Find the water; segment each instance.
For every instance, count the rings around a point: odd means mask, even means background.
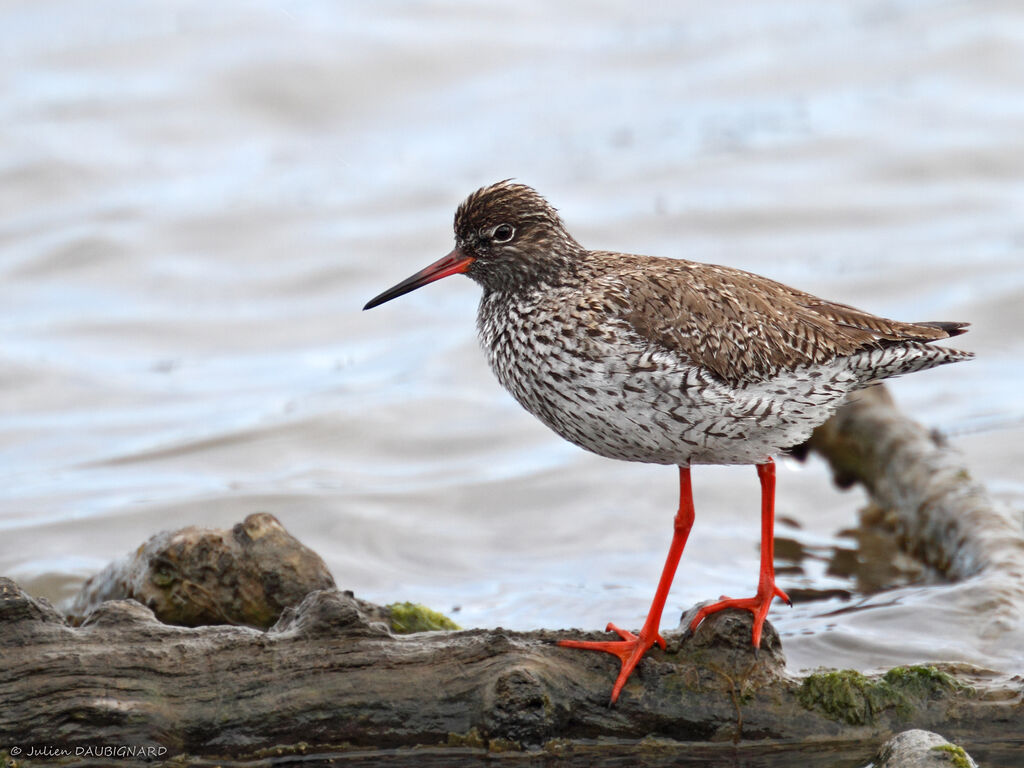
[[[642,12],[608,3],[286,2],[144,4],[112,1],[18,3],[5,10],[0,125],[0,427],[0,571],[53,601],[74,593],[84,578],[163,528],[194,524],[227,528],[252,511],[268,510],[325,558],[340,585],[374,601],[417,600],[450,613],[464,626],[555,627],[641,624],[668,545],[677,492],[674,470],[601,460],[560,441],[510,400],[488,372],[473,335],[478,288],[462,277],[444,281],[367,314],[359,311],[366,299],[449,251],[454,206],[476,187],[514,175],[551,199],[584,245],[733,264],[890,317],[972,321],[960,346],[978,352],[978,360],[909,377],[892,385],[897,399],[917,420],[950,432],[972,470],[1001,501],[1024,510],[1022,362],[1024,315],[1024,9],[1013,3],[941,1],[682,3]],[[772,611],[794,670],[824,664],[871,669],[920,660],[961,660],[1012,672],[1021,662],[1019,584],[973,582],[966,585],[909,584],[872,596],[810,602]],[[758,489],[753,468],[700,468],[694,472],[697,521],[668,606],[671,612],[720,594],[750,594],[757,573]],[[836,491],[821,461],[779,470],[780,534],[819,554],[780,582],[783,587],[854,591],[851,577],[828,575],[823,556],[853,543],[840,532],[854,525],[864,493]],[[977,622],[979,598],[992,622]]]

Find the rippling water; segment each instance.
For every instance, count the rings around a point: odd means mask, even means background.
[[[469,191],[504,177],[532,183],[558,207],[584,245],[732,264],[890,317],[972,321],[963,342],[979,359],[900,380],[893,393],[913,417],[948,432],[998,498],[1022,510],[1024,269],[1024,7],[1010,2],[684,3],[645,13],[609,3],[253,2],[228,7],[210,3],[41,2],[5,10],[0,136],[1,571],[52,600],[73,593],[85,577],[164,527],[231,525],[253,510],[268,510],[326,559],[339,584],[372,601],[417,600],[449,612],[462,624],[520,628],[641,624],[667,548],[676,501],[674,470],[602,460],[565,444],[520,410],[492,379],[473,338],[477,286],[455,277],[369,313],[359,312],[366,299],[449,250],[453,208]],[[972,585],[912,584],[853,602],[835,598],[772,611],[792,665],[878,667],[926,659],[962,659],[1009,670],[1022,660],[1011,591],[1000,605],[1017,634],[977,626]],[[670,611],[724,593],[749,594],[757,573],[758,488],[753,468],[700,468],[693,473],[698,519],[669,604]],[[813,552],[781,585],[853,590],[849,577],[828,575],[822,553],[854,546],[841,532],[855,524],[863,493],[835,491],[823,464],[779,472],[780,534]]]

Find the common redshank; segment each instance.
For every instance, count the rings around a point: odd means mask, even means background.
[[[897,322],[826,300],[740,269],[681,260],[587,250],[570,235],[554,208],[531,187],[503,181],[472,193],[457,209],[454,220],[455,248],[446,256],[373,298],[363,309],[369,309],[442,278],[463,272],[483,287],[477,322],[481,345],[498,380],[523,407],[566,440],[607,458],[678,466],[681,494],[671,545],[648,616],[637,634],[609,624],[618,641],[560,641],[564,647],[604,651],[620,658],[621,667],[610,697],[614,703],[639,660],[655,644],[666,647],[658,628],[672,581],[694,519],[689,468],[695,464],[755,464],[761,487],[761,544],[759,584],[753,598],[723,599],[700,609],[689,626],[694,632],[706,616],[730,607],[753,613],[752,643],[759,648],[764,620],[774,597],[791,602],[774,581],[773,552],[775,470],[773,457],[805,441],[815,426],[827,420],[848,393],[886,378],[971,358],[973,354],[927,343],[964,333],[965,322]]]

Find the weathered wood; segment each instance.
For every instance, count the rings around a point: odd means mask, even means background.
[[[1003,507],[994,503],[984,487],[972,478],[961,455],[940,436],[905,416],[896,406],[884,385],[878,385],[852,394],[831,420],[817,428],[806,446],[830,461],[836,483],[843,487],[862,482],[876,506],[891,513],[902,547],[950,579],[958,582],[986,571],[1004,571],[1017,582],[1024,582],[1024,533],[1019,522]]]
[[[49,756],[23,758],[46,745],[72,750],[107,745],[149,746],[187,756],[175,764],[203,765],[223,755],[265,766],[283,757],[317,752],[351,764],[473,765],[498,752],[510,764],[554,757],[566,765],[671,765],[684,756],[731,762],[753,757],[779,766],[866,762],[885,738],[910,727],[934,730],[991,763],[1024,748],[1024,683],[966,666],[898,668],[875,678],[848,671],[822,671],[801,679],[787,675],[777,633],[766,624],[765,649],[756,657],[749,645],[750,617],[729,611],[713,616],[691,637],[666,631],[667,650],[652,649],[612,709],[606,702],[618,662],[608,655],[575,653],[552,644],[563,632],[483,630],[396,635],[389,627],[389,611],[333,589],[314,590],[266,631],[240,626],[169,627],[138,601],[116,600],[75,611],[81,626],[72,626],[49,603],[31,598],[10,581],[0,579],[0,760],[20,748],[19,765],[47,764]],[[1020,532],[971,479],[955,453],[873,391],[855,399],[813,437],[811,446],[828,457],[840,480],[864,482],[876,503],[894,511],[905,545],[954,580],[995,569],[1010,573],[1021,565]],[[144,558],[154,569],[108,583],[166,582],[166,556]],[[82,764],[109,765],[116,761],[93,754]],[[121,768],[135,763],[118,756]]]
[[[666,633],[669,650],[650,653],[614,708],[606,706],[614,659],[562,649],[550,644],[563,633],[478,630],[397,635],[363,612],[351,594],[330,590],[315,591],[267,632],[235,626],[189,628],[161,624],[149,609],[134,601],[111,601],[94,610],[80,627],[71,627],[47,602],[31,598],[9,580],[0,580],[0,744],[76,746],[102,744],[161,745],[172,754],[249,756],[285,744],[284,751],[428,746],[518,751],[567,749],[596,738],[621,740],[619,745],[657,737],[667,744],[743,740],[780,743],[818,739],[862,743],[911,726],[936,729],[957,741],[1000,740],[1007,733],[1024,733],[1019,684],[994,682],[981,697],[939,670],[908,668],[886,680],[794,679],[786,676],[778,636],[768,629],[765,649],[756,657],[749,645],[750,620],[746,614],[725,611],[684,642],[679,633]]]

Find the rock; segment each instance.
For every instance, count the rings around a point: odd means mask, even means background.
[[[977,764],[962,748],[951,743],[937,733],[913,728],[898,734],[884,744],[875,758],[875,768],[977,768]]]
[[[228,531],[195,527],[157,533],[134,552],[89,579],[65,611],[71,624],[79,624],[104,601],[133,599],[150,608],[161,622],[184,626],[231,624],[266,629],[275,624],[285,607],[298,605],[311,591],[335,588],[334,580],[322,559],[288,533],[275,517],[267,513],[254,513]]]

